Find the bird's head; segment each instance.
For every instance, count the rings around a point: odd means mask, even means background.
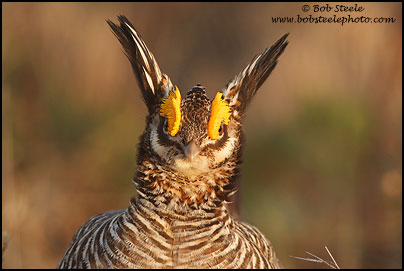
[[[216,179],[224,179],[228,182],[231,177],[238,173],[243,135],[241,127],[241,122],[246,109],[256,92],[276,66],[278,58],[284,50],[288,43],[285,35],[261,54],[254,57],[251,61],[242,71],[211,99],[207,95],[204,87],[198,84],[186,93],[182,99],[180,89],[173,85],[169,77],[161,71],[154,57],[136,30],[126,17],[118,16],[121,25],[117,25],[107,20],[114,33],[122,45],[131,63],[149,113],[147,118],[145,131],[140,142],[138,163],[143,166],[142,174],[152,180],[156,170],[170,174],[175,173],[176,180],[183,178],[190,180],[196,180],[203,176],[215,175]]]

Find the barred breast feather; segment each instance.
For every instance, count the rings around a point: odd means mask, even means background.
[[[249,224],[235,221],[228,214],[226,208],[222,207],[209,212],[198,210],[183,210],[183,214],[164,211],[170,208],[166,206],[155,207],[153,203],[146,200],[132,200],[130,207],[125,210],[113,211],[96,216],[83,225],[75,235],[69,249],[57,268],[279,268],[278,262],[271,245],[257,229]]]

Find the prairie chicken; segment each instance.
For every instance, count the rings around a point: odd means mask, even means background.
[[[178,88],[173,85],[169,77],[161,72],[153,56],[136,30],[126,17],[118,16],[119,26],[108,20],[107,22],[122,45],[127,56],[131,63],[149,113],[146,119],[146,128],[140,139],[137,163],[137,173],[134,179],[137,189],[137,198],[132,199],[127,209],[107,212],[93,217],[78,230],[58,267],[63,268],[280,268],[279,264],[271,244],[257,228],[246,223],[238,221],[231,216],[226,208],[229,198],[236,190],[234,181],[239,172],[243,135],[241,121],[248,103],[275,67],[278,59],[288,44],[286,34],[272,46],[256,57],[221,91],[217,93],[212,101],[208,98],[204,87],[199,84],[190,89],[183,100]]]

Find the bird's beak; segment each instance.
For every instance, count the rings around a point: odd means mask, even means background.
[[[194,140],[191,140],[184,149],[185,156],[192,162],[198,155],[200,151],[200,149],[197,145]]]

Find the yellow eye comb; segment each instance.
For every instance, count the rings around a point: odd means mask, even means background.
[[[181,95],[176,85],[176,89],[175,92],[171,92],[169,96],[163,99],[161,106],[160,115],[164,117],[166,114],[168,118],[168,132],[171,136],[175,136],[177,133],[179,129],[181,118],[180,106],[181,102]]]
[[[230,117],[230,107],[225,100],[221,99],[223,93],[219,92],[216,95],[215,99],[212,101],[211,108],[210,116],[208,124],[208,134],[211,139],[217,139],[219,135],[219,129],[223,120],[226,125],[228,125]]]

